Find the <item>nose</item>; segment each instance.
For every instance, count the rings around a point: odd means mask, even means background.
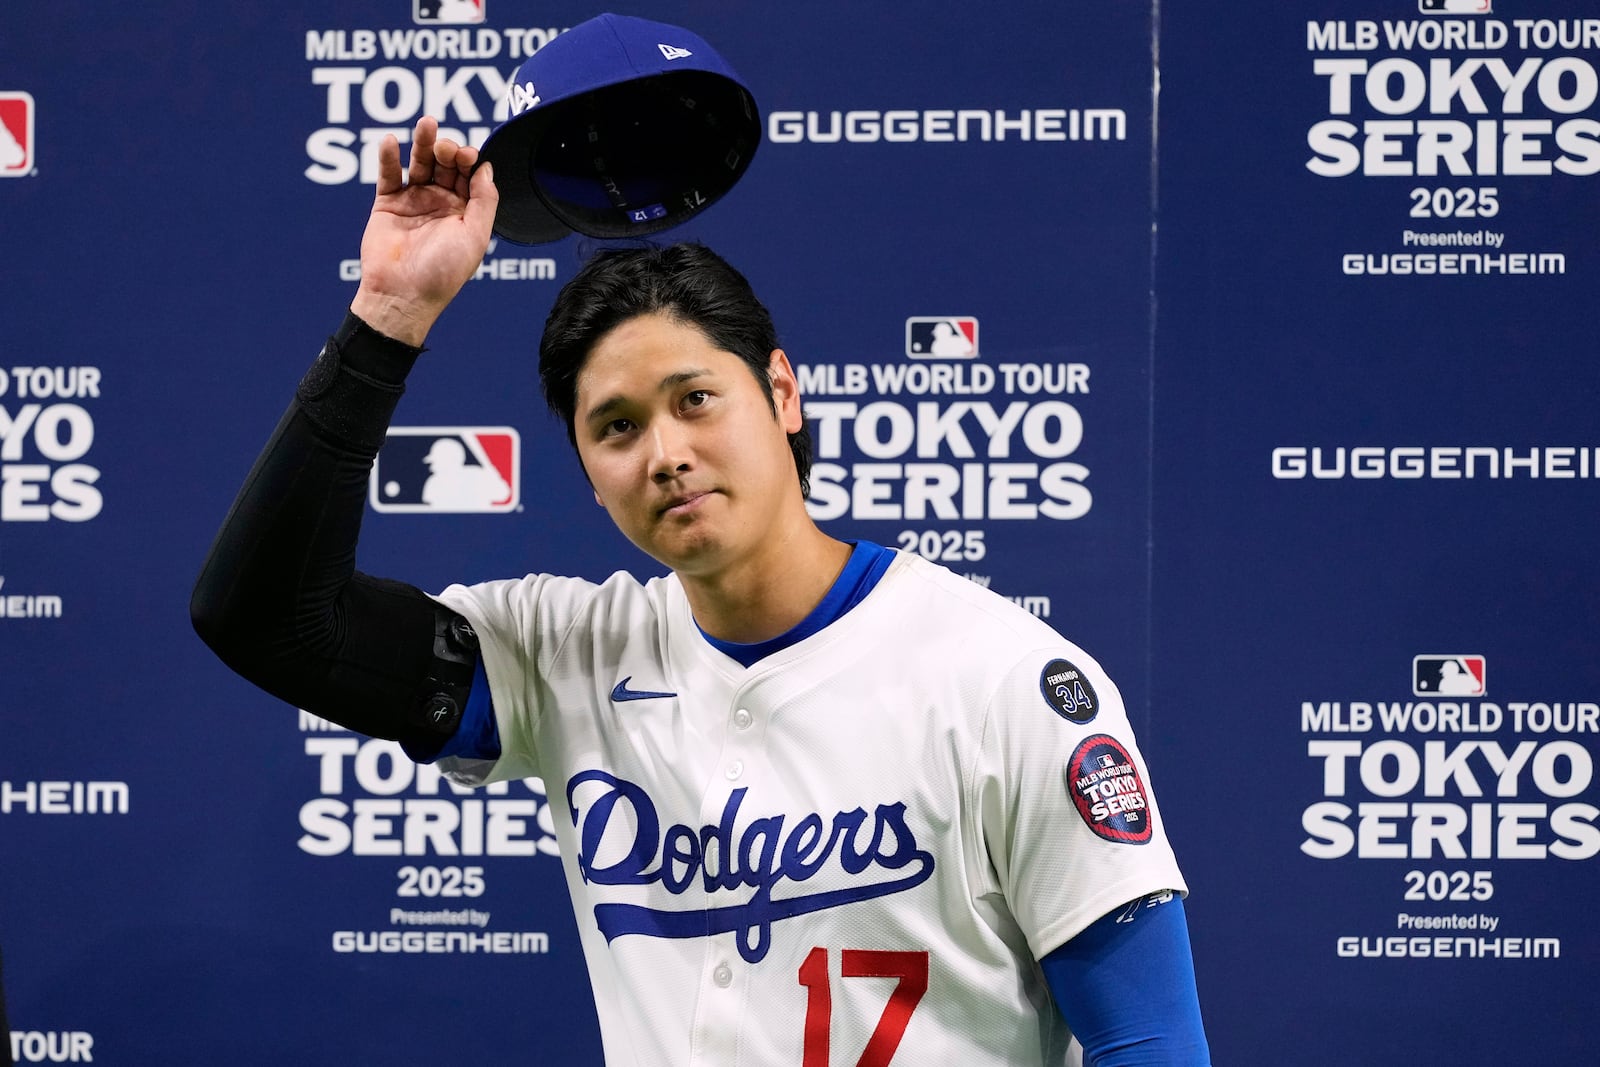
[[[649,432],[650,449],[649,458],[651,478],[658,483],[666,482],[692,469],[687,430],[673,419],[653,419]]]

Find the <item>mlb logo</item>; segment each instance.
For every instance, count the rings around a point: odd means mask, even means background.
[[[1414,696],[1483,696],[1486,692],[1486,659],[1480,655],[1435,655],[1416,656],[1413,661]]]
[[[913,359],[972,359],[978,356],[978,319],[970,317],[911,317],[906,320],[906,355]]]
[[[1461,14],[1484,15],[1492,12],[1492,0],[1419,0],[1419,10],[1425,14]]]
[[[33,172],[35,159],[34,124],[35,104],[31,94],[21,91],[0,91],[0,177],[27,176]]]
[[[482,23],[485,18],[485,0],[414,0],[413,22],[425,25],[456,25]]]
[[[375,461],[369,484],[369,500],[375,511],[397,513],[502,513],[515,511],[520,501],[520,436],[512,427],[392,427]]]
[[[1109,754],[1098,757],[1098,763],[1101,768],[1107,768],[1116,766],[1116,760],[1114,756]]]

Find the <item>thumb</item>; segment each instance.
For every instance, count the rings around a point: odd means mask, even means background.
[[[486,233],[492,232],[493,222],[499,201],[499,193],[495,185],[492,163],[486,161],[475,169],[470,179],[468,200],[463,217],[469,225]]]

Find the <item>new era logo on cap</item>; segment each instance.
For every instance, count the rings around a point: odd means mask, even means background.
[[[501,513],[515,511],[520,500],[520,437],[512,427],[392,427],[372,469],[368,500],[376,511],[402,513]]]
[[[940,317],[911,317],[906,320],[906,355],[913,359],[970,359],[978,357],[978,319],[971,317],[944,316]]]
[[[693,51],[665,44],[658,44],[657,46],[664,58],[669,61],[689,57],[693,55]]]
[[[34,135],[34,100],[29,93],[21,91],[0,91],[0,177],[26,176],[33,172],[35,152]]]
[[[413,0],[413,21],[419,24],[430,25],[442,24],[453,25],[480,23],[484,21],[486,0]]]
[[[1486,661],[1484,656],[1463,654],[1449,655],[1432,654],[1414,657],[1413,666],[1414,682],[1413,693],[1419,696],[1483,696],[1486,692]]]

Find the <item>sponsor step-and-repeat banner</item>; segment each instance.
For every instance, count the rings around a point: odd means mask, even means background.
[[[1600,292],[1600,20],[1574,0],[1327,0],[1311,7],[1251,1],[1220,11],[1136,3],[736,6],[679,0],[625,10],[700,32],[741,72],[762,109],[763,141],[737,189],[665,239],[704,240],[752,279],[797,373],[816,448],[808,508],[826,530],[928,557],[1036,615],[1094,654],[1123,693],[1151,773],[1142,781],[1115,745],[1083,744],[1061,777],[1087,823],[1131,848],[1152,832],[1133,803],[1154,790],[1186,876],[1200,995],[1217,1064],[1590,1064],[1600,1043],[1593,1007],[1600,943],[1586,908],[1599,889],[1600,612],[1599,376],[1592,318]],[[465,790],[400,751],[261,694],[220,665],[191,632],[187,596],[219,523],[300,378],[353,296],[380,142],[432,114],[447,135],[477,146],[519,105],[516,67],[597,9],[522,0],[365,0],[314,11],[166,3],[128,10],[66,0],[0,18],[0,928],[9,1057],[17,1063],[601,1063],[598,1029],[542,779]],[[609,524],[537,389],[536,340],[556,291],[601,243],[578,237],[534,247],[498,239],[428,342],[368,482],[359,568],[429,589],[540,570],[586,577],[661,573]],[[1078,723],[1100,698],[1065,661],[1042,690],[1061,717]]]
[[[1600,1046],[1589,1008],[1600,941],[1587,917],[1600,854],[1600,669],[1594,634],[1600,428],[1592,310],[1600,293],[1600,21],[1581,4],[1529,0],[1342,0],[1309,7],[1250,3],[1215,21],[1164,10],[1154,490],[1153,689],[1163,740],[1190,752],[1165,776],[1175,833],[1228,845],[1185,853],[1191,874],[1222,893],[1192,898],[1198,964],[1244,951],[1249,961],[1205,989],[1212,1017],[1249,1018],[1248,1033],[1221,1040],[1241,1062],[1271,1062],[1267,1051],[1295,1047],[1293,1062],[1592,1063]],[[1244,61],[1224,68],[1207,59],[1232,23],[1249,26]]]
[[[1568,952],[1582,951],[1589,931],[1557,914],[1530,915],[1514,903],[1504,932],[1505,900],[1495,903],[1496,860],[1585,861],[1600,853],[1600,828],[1595,825],[1593,756],[1580,735],[1600,733],[1600,703],[1486,700],[1486,658],[1478,655],[1415,656],[1411,694],[1393,699],[1302,702],[1300,726],[1322,798],[1303,809],[1301,851],[1311,858],[1410,861],[1403,876],[1405,909],[1392,915],[1386,899],[1365,924],[1376,933],[1342,934],[1335,941],[1339,957],[1560,959],[1565,931]]]

